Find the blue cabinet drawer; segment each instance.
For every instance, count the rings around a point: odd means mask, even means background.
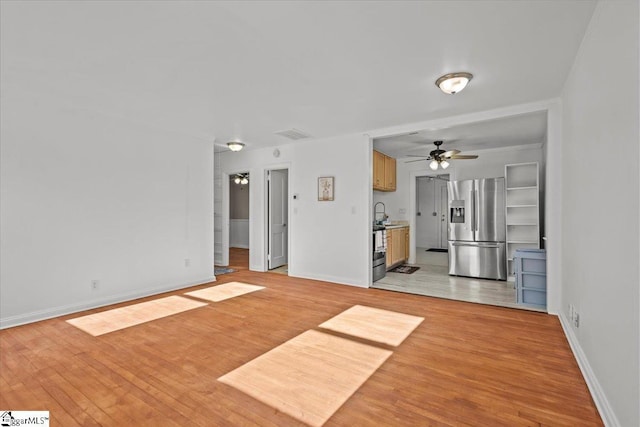
[[[520,286],[518,287],[533,289],[546,290],[546,275],[536,274],[519,273],[517,279]]]
[[[520,289],[518,292],[518,303],[523,304],[536,306],[542,308],[546,307],[546,291],[533,290],[529,289]]]
[[[521,265],[520,267],[522,272],[541,273],[546,273],[546,259],[536,259],[526,258],[522,257],[521,260]]]

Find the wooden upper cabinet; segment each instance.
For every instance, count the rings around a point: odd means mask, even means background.
[[[385,157],[385,185],[386,191],[396,191],[396,159],[386,156]]]
[[[373,150],[373,189],[379,191],[396,191],[396,160],[380,152]]]
[[[379,152],[374,150],[373,153],[373,190],[379,190],[384,191],[385,175],[385,167],[384,169],[385,161],[385,155]]]

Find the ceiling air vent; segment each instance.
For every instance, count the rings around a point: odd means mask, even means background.
[[[276,135],[279,135],[287,138],[293,140],[298,140],[308,138],[312,136],[304,132],[294,128],[293,128],[291,129],[275,132]]]

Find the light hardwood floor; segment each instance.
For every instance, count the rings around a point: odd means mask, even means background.
[[[219,276],[218,284],[236,281],[262,286],[266,289],[96,337],[89,335],[64,321],[79,315],[66,316],[0,331],[0,408],[49,410],[55,426],[126,425],[173,426],[289,426],[304,425],[299,421],[217,379],[306,331],[319,331],[317,326],[358,304],[425,318],[391,355],[324,424],[328,426],[599,426],[603,425],[556,317],[547,314],[370,289],[365,289],[266,273],[256,273],[240,267],[239,271]],[[207,284],[119,305],[123,306],[211,286]],[[108,310],[113,306],[81,313],[86,314]]]
[[[411,274],[406,274],[387,272],[386,277],[373,283],[374,288],[449,299],[537,311],[545,311],[524,307],[516,304],[516,291],[512,282],[466,278],[448,275],[448,253],[427,252],[425,248],[417,248],[416,265],[421,269]]]

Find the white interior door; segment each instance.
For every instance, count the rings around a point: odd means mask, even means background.
[[[446,185],[446,181],[442,181],[445,185],[440,187],[440,249],[444,249],[448,248],[448,191]]]
[[[288,263],[288,230],[287,226],[288,220],[288,170],[270,170],[268,178],[268,214],[269,218],[268,223],[269,230],[268,259],[268,268],[273,269]]]

